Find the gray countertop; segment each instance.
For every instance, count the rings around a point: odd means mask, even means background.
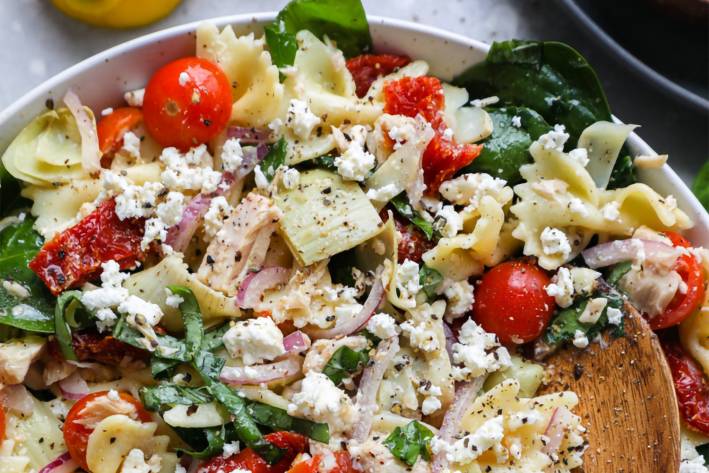
[[[622,66],[609,51],[605,50],[584,32],[554,0],[362,0],[368,13],[425,23],[487,42],[495,40],[514,38],[562,40],[579,49],[595,67],[606,90],[614,113],[626,122],[642,124],[639,134],[658,152],[670,154],[670,163],[685,180],[689,181],[709,156],[708,116],[692,110],[667,97]],[[286,0],[185,0],[172,15],[148,27],[132,30],[111,30],[96,28],[65,17],[51,7],[49,0],[1,0],[0,15],[4,25],[0,32],[0,68],[4,71],[0,87],[0,107],[4,107],[47,78],[69,66],[106,48],[143,34],[181,23],[229,14],[277,10],[285,4]]]

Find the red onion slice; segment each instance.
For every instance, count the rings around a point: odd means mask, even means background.
[[[374,414],[377,408],[377,403],[376,396],[382,381],[385,372],[399,350],[399,344],[398,337],[395,336],[380,342],[374,355],[367,366],[363,371],[356,398],[356,404],[359,414],[358,420],[353,430],[352,439],[358,442],[363,442],[368,438],[371,428]]]
[[[541,449],[544,453],[549,454],[557,452],[564,437],[564,433],[565,427],[572,421],[572,415],[570,411],[564,407],[561,407],[554,410],[544,433],[549,439],[548,443]]]
[[[72,459],[69,453],[65,452],[49,463],[40,470],[39,469],[39,473],[71,473],[78,469],[79,467],[78,463]]]
[[[14,411],[22,415],[27,416],[32,414],[34,407],[34,399],[25,386],[21,384],[5,386],[0,392],[0,396],[1,404],[6,408]]]
[[[450,359],[453,360],[453,345],[457,342],[457,338],[455,334],[449,325],[445,322],[443,322],[443,328],[444,334],[446,341],[446,350]]]
[[[443,419],[442,424],[437,436],[442,441],[449,443],[460,430],[460,422],[468,408],[475,399],[483,384],[485,377],[479,377],[471,381],[458,385],[455,394],[454,401],[446,412]],[[432,463],[432,473],[443,473],[447,471],[448,463],[445,449],[435,454]]]
[[[79,400],[89,393],[89,387],[85,380],[80,376],[78,372],[74,372],[73,374],[59,382],[59,388],[63,397],[72,400]]]
[[[265,291],[284,283],[288,282],[290,275],[290,270],[282,267],[271,267],[262,269],[261,271],[249,273],[240,285],[236,298],[237,304],[243,309],[254,308],[257,303],[261,301],[261,297]]]
[[[269,142],[271,138],[271,131],[261,128],[248,127],[234,126],[230,126],[227,130],[227,138],[238,138],[241,145],[257,145]]]
[[[680,252],[675,248],[659,242],[632,238],[623,240],[617,240],[601,244],[585,250],[581,253],[588,266],[593,269],[610,266],[622,262],[638,259],[638,253],[644,253],[645,258],[654,262],[658,262],[669,267],[673,266]]]
[[[79,98],[75,92],[68,90],[63,99],[64,102],[76,121],[81,140],[82,165],[85,171],[91,174],[97,172],[101,169],[100,163],[101,155],[99,147],[96,126],[95,122],[81,103]]]
[[[302,358],[296,356],[292,356],[282,360],[267,364],[243,367],[224,367],[220,374],[220,380],[225,383],[232,385],[256,385],[275,381],[297,375],[301,372],[302,364]]]
[[[256,147],[247,147],[243,148],[243,155],[242,164],[236,172],[236,179],[242,179],[252,172],[256,166],[263,160],[268,153],[269,149],[267,145],[261,144]]]
[[[308,327],[304,330],[312,339],[330,339],[348,335],[358,331],[364,327],[383,301],[385,293],[384,287],[380,279],[376,279],[362,308],[358,314],[347,318],[343,317],[337,320],[334,327],[327,329],[323,329],[316,327]]]
[[[286,354],[290,355],[294,354],[298,354],[303,352],[309,349],[311,345],[311,341],[309,337],[304,333],[300,331],[296,331],[283,338],[283,344]]]

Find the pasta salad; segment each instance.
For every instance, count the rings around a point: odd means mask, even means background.
[[[699,447],[709,434],[709,314],[706,288],[709,254],[681,236],[693,223],[671,195],[664,196],[635,179],[635,169],[664,166],[667,156],[632,156],[624,142],[635,127],[614,122],[602,88],[587,61],[564,43],[511,40],[493,44],[486,58],[448,83],[434,76],[425,60],[375,51],[360,1],[292,0],[258,36],[204,23],[196,30],[195,55],[158,65],[144,89],[128,91],[115,107],[95,111],[81,103],[81,90],[71,90],[28,123],[2,154],[0,212],[0,466],[7,473],[129,473],[568,472],[583,465],[586,427],[575,411],[581,400],[573,391],[538,393],[549,375],[543,359],[559,349],[579,350],[623,336],[628,311],[638,311],[659,335],[672,372],[685,428],[683,472],[705,471]]]

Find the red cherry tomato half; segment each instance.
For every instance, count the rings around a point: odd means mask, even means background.
[[[412,61],[406,56],[402,56],[386,54],[377,55],[371,54],[364,54],[347,60],[346,65],[351,74],[356,85],[356,93],[360,98],[365,96],[371,86],[379,77],[387,75],[408,64]]]
[[[108,396],[109,391],[99,391],[85,396],[76,402],[69,411],[66,418],[63,429],[64,439],[70,455],[84,470],[89,471],[86,461],[86,453],[89,436],[93,432],[94,428],[85,425],[80,422],[88,417],[94,417],[98,414],[86,408],[92,402]],[[135,407],[135,412],[131,417],[142,422],[148,422],[152,421],[151,415],[145,410],[140,402],[129,394],[124,392],[118,392],[120,399],[131,404]],[[104,418],[112,415],[109,409],[101,408],[101,413],[105,414]],[[110,399],[106,399],[106,405],[109,406],[117,401]],[[100,422],[101,419],[95,419]]]
[[[298,463],[292,466],[288,471],[288,473],[318,473],[321,460],[321,455],[317,455],[312,458]]]
[[[209,460],[200,467],[200,473],[215,473],[232,471],[238,469],[243,469],[253,473],[284,473],[288,471],[293,461],[297,455],[306,451],[307,445],[307,440],[304,436],[290,432],[282,431],[265,435],[264,439],[285,451],[282,457],[277,463],[270,465],[251,449],[247,448],[229,457],[218,456]]]
[[[546,272],[533,263],[522,260],[503,262],[494,267],[483,276],[475,288],[475,302],[473,308],[473,319],[487,331],[496,334],[504,344],[517,344],[529,342],[539,337],[548,325],[555,309],[555,299],[546,293],[545,288],[551,281]]]
[[[683,254],[678,259],[674,269],[678,272],[686,286],[686,291],[682,292],[678,291],[663,313],[649,320],[652,330],[657,330],[673,326],[682,322],[698,309],[704,299],[705,291],[705,280],[703,270],[695,256],[688,254]],[[691,247],[691,243],[680,235],[674,232],[666,232],[675,247]]]
[[[97,131],[100,151],[104,155],[111,154],[117,151],[122,146],[124,134],[141,124],[143,120],[143,113],[139,108],[131,107],[115,108],[112,113],[101,118],[97,124]]]
[[[187,57],[172,62],[159,69],[151,78],[146,88],[143,105],[143,110],[146,129],[163,147],[172,146],[185,150],[208,141],[213,138],[225,128],[230,117],[232,103],[231,86],[226,75],[218,65],[198,57]]]
[[[688,356],[678,342],[664,336],[661,340],[663,349],[671,371],[679,404],[680,411],[684,419],[690,427],[709,436],[709,384],[702,371],[695,361]]]

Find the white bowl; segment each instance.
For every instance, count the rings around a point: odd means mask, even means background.
[[[84,103],[96,110],[121,103],[124,91],[144,87],[152,73],[160,66],[178,57],[195,54],[195,30],[199,22],[194,22],[152,33],[111,48],[81,62],[39,85],[0,113],[0,152],[6,148],[17,133],[35,116],[45,110],[47,99],[58,102],[70,87],[76,90]],[[487,44],[439,29],[415,23],[369,15],[370,28],[377,50],[402,53],[429,62],[432,74],[448,81],[471,65],[483,60],[489,48]],[[696,224],[687,234],[694,244],[709,247],[709,215],[689,189],[669,166],[665,165],[659,170],[638,170],[639,178],[663,195],[674,194],[680,206]],[[238,33],[261,32],[264,24],[273,20],[275,13],[260,13],[252,15],[238,15],[221,17],[209,20],[219,26],[232,25]],[[628,141],[633,154],[656,154],[648,145],[633,132]]]

